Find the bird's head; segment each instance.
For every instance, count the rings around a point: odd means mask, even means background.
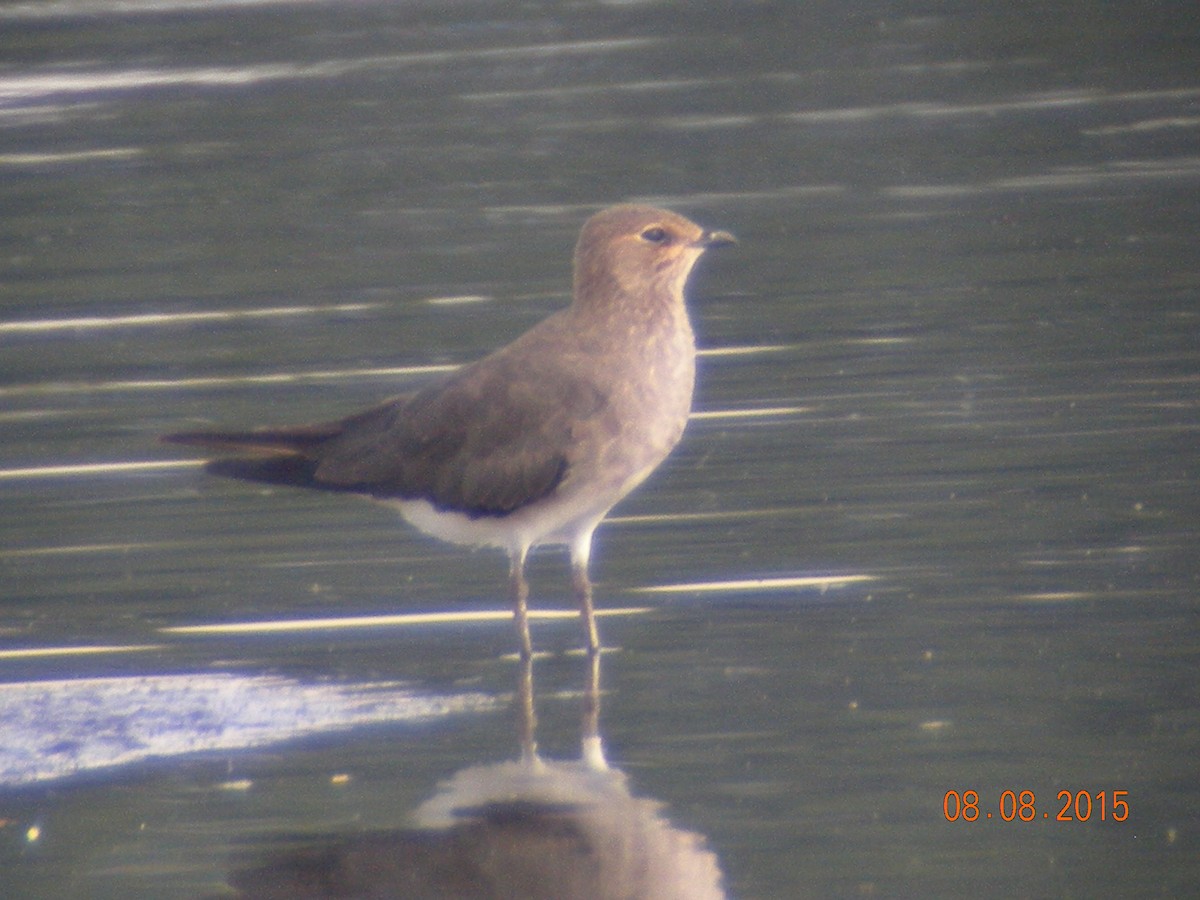
[[[670,211],[642,205],[618,205],[594,214],[585,224],[575,250],[575,302],[586,304],[591,297],[603,301],[615,293],[630,296],[660,294],[669,302],[682,302],[683,287],[693,266],[703,252],[711,247],[737,243],[729,232],[707,230],[686,218]]]

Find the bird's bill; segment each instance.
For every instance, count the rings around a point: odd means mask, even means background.
[[[726,231],[716,230],[718,231],[707,231],[696,241],[697,245],[707,249],[708,248],[738,244],[736,237],[731,233]]]

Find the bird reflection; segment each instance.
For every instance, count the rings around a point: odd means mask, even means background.
[[[415,812],[413,828],[340,837],[273,856],[231,875],[233,896],[258,900],[324,898],[521,898],[525,900],[651,900],[707,900],[726,897],[717,860],[700,835],[675,828],[660,815],[661,803],[631,795],[625,775],[606,763],[599,728],[600,698],[600,654],[590,654],[582,710],[580,760],[545,760],[537,754],[531,659],[520,661],[516,698],[520,756],[518,760],[471,767],[458,772]]]

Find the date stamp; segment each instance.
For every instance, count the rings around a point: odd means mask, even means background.
[[[943,813],[947,822],[972,822],[996,819],[1004,822],[1045,820],[1061,822],[1111,821],[1124,822],[1130,817],[1130,804],[1127,790],[1076,791],[1058,790],[1054,803],[1047,809],[1045,803],[1040,805],[1036,793],[1031,790],[1003,790],[989,806],[976,790],[946,790],[943,800]]]

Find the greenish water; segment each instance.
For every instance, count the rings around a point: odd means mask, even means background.
[[[0,894],[16,897],[195,897],[216,891],[235,859],[285,836],[396,828],[455,771],[514,757],[512,635],[504,623],[241,635],[164,633],[163,628],[225,622],[498,608],[504,588],[504,560],[429,542],[363,502],[208,481],[155,443],[159,432],[210,423],[292,422],[338,415],[420,382],[419,368],[468,362],[564,303],[575,231],[591,210],[622,199],[652,200],[739,235],[740,246],[704,261],[690,288],[703,357],[696,418],[676,455],[597,532],[597,603],[651,611],[606,618],[603,729],[610,760],[679,827],[707,836],[734,896],[1181,896],[1197,881],[1200,719],[1196,682],[1200,313],[1194,223],[1200,219],[1199,83],[1193,26],[1152,4],[1053,3],[1033,18],[1004,6],[749,3],[721,12],[698,3],[594,4],[128,4],[120,11],[85,2],[0,6],[0,683],[225,675],[286,685],[356,691],[401,681],[427,698],[478,696],[494,701],[416,721],[382,712],[373,724],[315,724],[310,694],[286,738],[203,743],[227,719],[166,692],[117,709],[108,693],[81,693],[94,715],[52,719],[10,701],[0,714],[0,772],[31,736],[57,752],[144,749],[148,758],[0,789]],[[535,624],[541,748],[550,757],[577,757],[580,660],[575,622]],[[1129,791],[1127,821],[1058,821],[1058,793]],[[565,560],[546,552],[531,565],[535,607],[566,606]],[[941,805],[947,791],[977,790],[992,820],[947,822]],[[1001,794],[1034,791],[1036,819],[1002,821]],[[795,579],[869,576],[820,591]],[[118,650],[81,656],[51,650],[103,646]]]

